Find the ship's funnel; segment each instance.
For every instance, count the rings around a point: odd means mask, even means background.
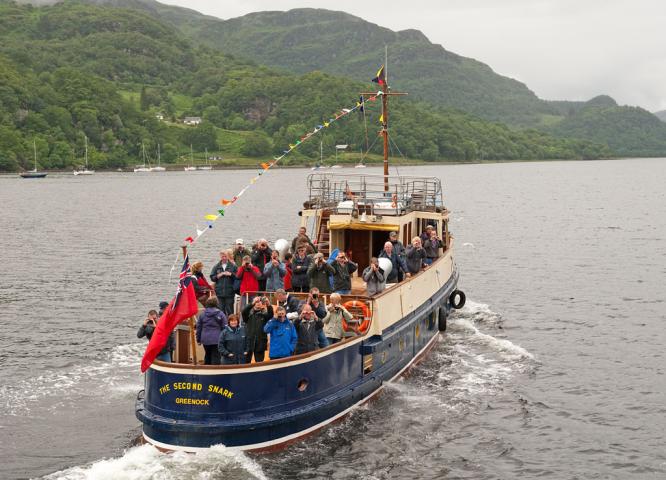
[[[289,242],[285,239],[279,239],[275,242],[274,246],[274,250],[278,251],[280,255],[280,259],[283,260],[285,255],[288,251],[289,247]]]
[[[379,267],[384,271],[385,280],[389,276],[392,270],[392,263],[390,259],[381,257],[383,258],[378,258]]]

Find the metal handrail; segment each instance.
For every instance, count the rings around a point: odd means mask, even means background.
[[[390,202],[397,211],[403,211],[438,208],[443,207],[441,180],[431,177],[405,176],[388,176],[388,191],[385,190],[384,175],[316,173],[308,176],[309,198],[310,204],[319,208],[334,208],[344,201],[353,200],[355,205],[370,205],[373,209],[376,204],[382,202]]]

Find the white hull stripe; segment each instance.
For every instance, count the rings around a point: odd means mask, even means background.
[[[332,417],[320,423],[299,432],[266,442],[248,445],[232,447],[226,447],[230,450],[254,450],[267,448],[291,441],[317,430],[347,414],[359,405],[368,401],[382,390],[384,386],[383,383],[369,395],[360,400],[351,406]],[[143,432],[143,436],[146,441],[162,449],[176,451],[182,451],[192,453],[206,451],[210,447],[191,447],[172,445],[157,441],[151,438]],[[403,373],[409,367],[435,342],[439,340],[439,332],[412,358],[412,360],[388,381],[392,381]]]

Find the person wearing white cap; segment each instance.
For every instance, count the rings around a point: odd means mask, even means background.
[[[245,248],[243,239],[240,238],[236,240],[233,250],[233,259],[236,266],[240,266],[242,264],[242,260],[245,255],[250,256],[251,254],[249,249]]]

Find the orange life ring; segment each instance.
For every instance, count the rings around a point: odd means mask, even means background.
[[[361,310],[363,314],[363,319],[360,324],[357,331],[361,334],[365,334],[370,326],[371,320],[371,314],[370,309],[366,303],[362,301],[358,300],[351,300],[344,303],[343,305],[348,311],[352,308],[362,309]],[[347,323],[343,316],[342,323],[343,329],[347,332],[354,331]]]
[[[397,195],[395,194],[393,194],[391,198],[392,198],[392,202],[391,204],[392,208],[396,208],[397,206]]]

